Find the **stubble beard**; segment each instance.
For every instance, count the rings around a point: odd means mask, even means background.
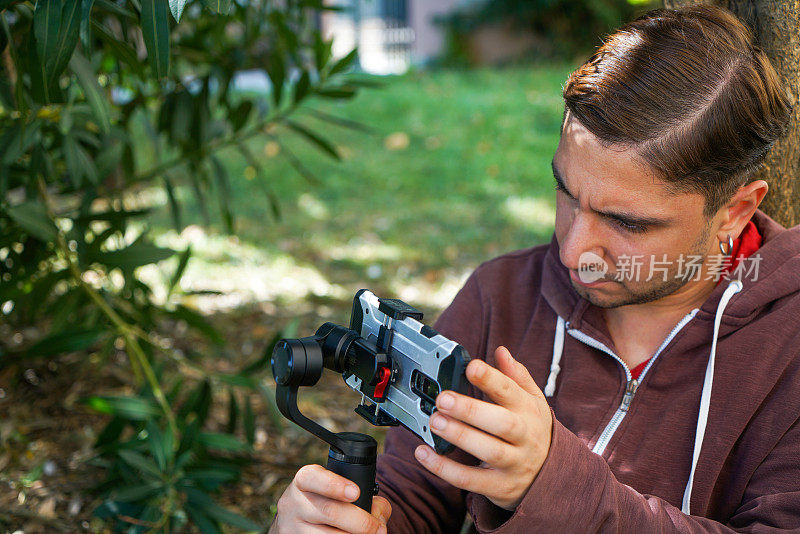
[[[677,291],[691,281],[693,276],[677,276],[680,267],[673,261],[665,278],[662,273],[642,287],[631,287],[630,282],[625,280],[613,282],[623,289],[623,293],[611,296],[605,296],[596,291],[581,286],[571,280],[572,285],[578,294],[595,306],[602,308],[615,308],[630,305],[643,304],[656,301]],[[691,256],[702,258],[701,265],[705,265],[707,254],[710,225],[709,223],[687,253],[683,253],[684,258]]]

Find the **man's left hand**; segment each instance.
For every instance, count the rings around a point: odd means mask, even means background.
[[[437,410],[430,419],[431,431],[482,461],[479,467],[466,466],[436,453],[427,445],[419,446],[414,453],[420,463],[430,471],[456,487],[485,496],[497,506],[510,510],[518,506],[539,472],[549,452],[552,428],[552,415],[545,397],[523,365],[515,360],[507,349],[501,346],[495,350],[497,369],[481,360],[472,360],[466,368],[466,378],[496,404],[482,401],[450,391],[440,393],[437,398]]]

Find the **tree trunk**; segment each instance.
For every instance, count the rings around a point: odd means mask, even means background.
[[[759,47],[763,49],[782,78],[791,94],[794,107],[787,135],[777,143],[769,153],[763,166],[753,179],[765,179],[770,185],[770,190],[760,208],[777,221],[788,227],[800,224],[800,0],[664,0],[665,7],[672,8],[696,4],[710,4],[728,8],[749,26]]]

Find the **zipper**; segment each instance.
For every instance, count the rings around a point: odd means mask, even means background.
[[[700,308],[695,308],[684,317],[671,331],[651,358],[638,379],[633,379],[629,368],[624,361],[620,358],[604,344],[576,329],[569,329],[569,323],[566,324],[567,333],[576,339],[613,357],[623,368],[626,378],[626,388],[620,405],[601,434],[592,450],[595,454],[602,455],[605,449],[626,415],[640,384],[655,361],[664,349],[684,326],[695,316]]]

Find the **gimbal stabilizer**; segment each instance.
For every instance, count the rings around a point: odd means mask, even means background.
[[[360,495],[355,504],[369,512],[373,495],[376,491],[375,474],[377,451],[377,441],[369,435],[351,432],[334,433],[304,416],[297,407],[298,386],[312,386],[318,382],[325,368],[344,374],[352,369],[369,381],[378,374],[377,369],[382,368],[387,356],[370,347],[352,330],[330,323],[325,323],[310,337],[280,341],[273,350],[272,367],[277,386],[277,404],[283,415],[329,444],[328,469],[349,479],[360,487]]]
[[[361,394],[362,399],[355,411],[375,426],[405,426],[440,453],[447,453],[453,446],[430,431],[428,421],[434,411],[438,392],[447,389],[466,394],[467,383],[464,372],[469,356],[461,346],[421,323],[422,313],[402,301],[394,299],[379,299],[368,290],[360,290],[355,296],[349,328],[326,322],[310,337],[280,340],[272,352],[272,370],[277,385],[276,394],[278,407],[283,415],[330,445],[328,469],[353,481],[360,489],[360,495],[355,504],[370,512],[372,496],[378,491],[375,482],[377,450],[377,440],[365,434],[350,432],[333,433],[305,416],[297,408],[298,387],[317,384],[325,368],[341,374],[347,385]]]

